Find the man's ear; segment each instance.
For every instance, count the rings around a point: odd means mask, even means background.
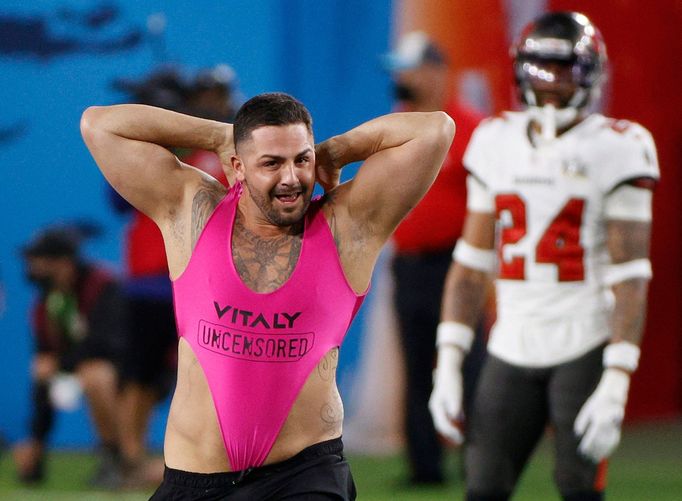
[[[230,159],[232,167],[236,175],[236,179],[241,182],[244,181],[245,176],[244,169],[244,165],[238,155],[232,155]]]

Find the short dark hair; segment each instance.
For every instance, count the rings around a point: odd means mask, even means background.
[[[308,130],[312,135],[312,118],[308,110],[300,101],[285,93],[276,92],[260,94],[250,99],[241,106],[236,115],[234,122],[233,136],[236,149],[240,143],[248,139],[252,131],[263,126],[278,126],[301,123],[305,125]]]

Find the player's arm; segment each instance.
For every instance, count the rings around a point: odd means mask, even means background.
[[[453,261],[446,277],[441,308],[441,320],[437,332],[438,359],[434,380],[434,387],[429,403],[436,430],[457,444],[463,442],[463,435],[456,423],[461,420],[462,395],[463,391],[462,384],[461,367],[474,339],[475,331],[487,298],[487,294],[495,263],[494,249],[495,221],[493,200],[483,185],[470,175],[467,181],[468,211],[462,237],[458,242],[453,253]]]
[[[193,117],[150,106],[130,104],[101,107],[90,107],[83,114],[81,121],[81,131],[86,144],[106,179],[128,202],[160,224],[165,222],[185,196],[193,196],[197,186],[203,181],[211,182],[197,170],[179,161],[167,148],[175,147],[204,149],[218,153],[225,164],[229,166],[229,157],[233,154],[232,125]]]
[[[649,209],[640,220],[611,219],[607,221],[607,244],[612,263],[607,271],[606,280],[613,290],[615,302],[612,318],[612,333],[611,345],[626,343],[635,346],[640,346],[645,321],[648,286],[652,274],[649,256],[651,225]],[[650,207],[651,192],[647,189],[624,186],[617,191],[629,191],[636,197],[643,198],[642,203]],[[625,363],[619,368],[631,373],[636,367],[631,363]],[[611,197],[619,197],[624,195],[616,193]]]
[[[646,313],[648,284],[652,274],[649,254],[651,227],[651,198],[654,180],[641,179],[634,182],[621,185],[607,197],[605,209],[607,221],[606,225],[607,245],[611,259],[604,278],[605,283],[611,286],[615,299],[611,322],[612,336],[603,356],[604,371],[598,387],[583,407],[575,423],[576,433],[583,436],[580,447],[582,453],[595,461],[608,457],[618,445],[620,437],[620,423],[623,417],[629,388],[630,376],[637,368],[640,354],[639,346],[641,341]]]
[[[425,113],[396,113],[383,116],[367,122],[343,134],[334,137],[318,145],[318,181],[328,191],[338,183],[339,169],[343,166],[356,161],[364,162],[352,181],[336,188],[335,204],[343,207],[353,225],[362,226],[364,234],[379,247],[384,243],[404,216],[423,196],[433,182],[447,153],[455,133],[454,121],[444,112]]]
[[[486,291],[489,285],[495,261],[493,248],[494,240],[495,218],[494,213],[468,212],[462,237],[458,242],[453,253],[453,260],[447,275],[441,305],[441,322],[457,323],[472,329],[478,324],[486,299]],[[461,346],[464,350],[468,352],[468,343]]]

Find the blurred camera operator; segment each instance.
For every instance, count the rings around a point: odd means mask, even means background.
[[[36,347],[31,366],[33,408],[31,422],[30,439],[16,447],[15,454],[20,481],[37,482],[44,479],[45,449],[48,435],[53,426],[56,408],[71,410],[77,407],[81,390],[85,396],[100,444],[100,464],[91,481],[94,486],[109,487],[114,480],[118,451],[116,416],[117,388],[116,363],[120,357],[126,326],[126,310],[119,287],[112,275],[99,266],[86,261],[80,256],[79,247],[84,235],[80,228],[56,227],[43,230],[22,249],[28,280],[37,287],[38,294],[32,315]]]

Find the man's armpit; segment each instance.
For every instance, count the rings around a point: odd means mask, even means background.
[[[193,198],[192,204],[191,223],[191,247],[194,248],[199,237],[208,219],[224,195],[224,191],[216,188],[217,182],[213,182],[206,179],[202,179],[200,186]]]

